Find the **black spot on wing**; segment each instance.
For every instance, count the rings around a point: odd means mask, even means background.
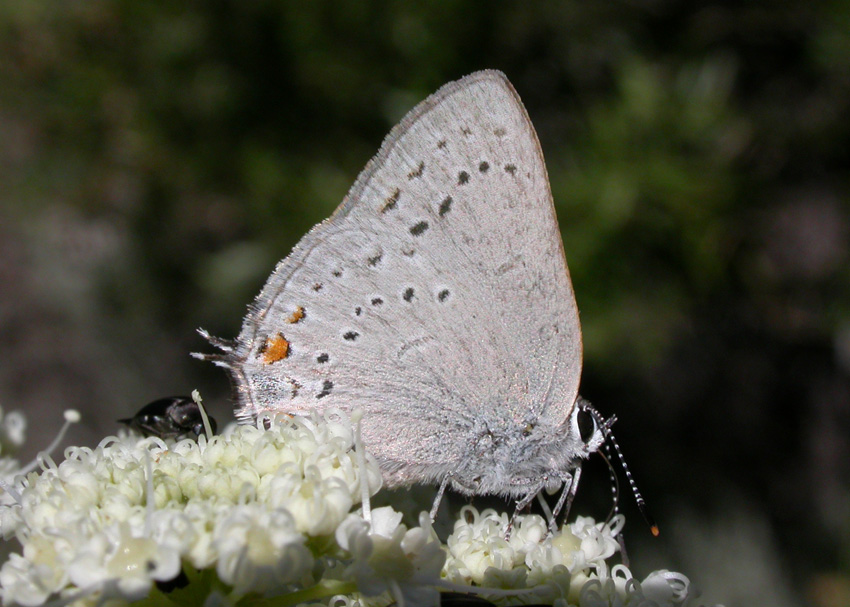
[[[400,197],[400,189],[396,188],[391,195],[386,198],[380,212],[385,213],[396,208],[398,201]]]
[[[330,394],[334,386],[333,382],[329,380],[324,380],[323,384],[322,389],[316,396],[317,399],[320,399]]]
[[[429,226],[428,222],[423,220],[418,222],[412,226],[411,226],[409,230],[412,235],[417,236],[421,235],[427,230]]]

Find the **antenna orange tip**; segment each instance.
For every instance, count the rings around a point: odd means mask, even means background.
[[[660,531],[657,525],[652,525],[650,528],[651,532],[654,537],[658,537],[660,535]]]

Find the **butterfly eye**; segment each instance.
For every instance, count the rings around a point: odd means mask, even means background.
[[[580,409],[577,414],[577,421],[579,432],[582,442],[587,443],[593,436],[597,428],[596,423],[592,415],[586,409]]]
[[[523,430],[523,436],[526,437],[530,436],[532,431],[534,427],[534,425],[530,423],[528,423]]]

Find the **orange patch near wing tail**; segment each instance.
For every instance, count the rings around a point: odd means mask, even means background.
[[[261,350],[264,364],[272,364],[281,360],[288,356],[290,347],[290,343],[280,332],[273,336],[269,336],[266,341]]]

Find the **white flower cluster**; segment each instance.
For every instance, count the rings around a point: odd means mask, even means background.
[[[68,448],[65,461],[57,466],[48,458],[42,459],[44,471],[17,478],[18,503],[0,510],[0,527],[5,538],[16,537],[24,549],[0,567],[0,590],[4,604],[39,605],[54,597],[79,598],[79,604],[95,604],[109,597],[137,600],[153,592],[153,583],[175,579],[187,565],[199,570],[214,569],[231,602],[251,592],[259,596],[309,590],[305,597],[327,595],[322,583],[334,588],[324,571],[337,568],[342,577],[335,584],[345,591],[357,591],[356,584],[343,585],[365,568],[334,539],[347,540],[357,558],[364,558],[374,532],[356,530],[349,513],[360,496],[360,482],[366,482],[370,496],[380,488],[380,470],[370,457],[361,469],[354,447],[354,435],[348,419],[334,413],[306,418],[281,417],[270,421],[270,427],[231,426],[220,436],[175,442],[129,436],[107,438],[96,448]],[[415,562],[421,545],[427,545],[430,555],[441,550],[427,529],[396,532],[385,542],[402,545]],[[438,579],[442,556],[439,563],[431,566],[433,580]],[[368,587],[374,592],[390,588],[377,582]],[[414,533],[418,533],[414,549],[409,548]]]
[[[306,418],[282,416],[254,426],[230,426],[219,436],[177,442],[131,436],[108,437],[96,448],[69,448],[61,465],[42,455],[40,472],[16,477],[14,505],[0,508],[0,529],[5,539],[16,538],[23,548],[0,567],[0,596],[4,605],[121,605],[144,599],[146,604],[247,605],[256,602],[279,605],[383,606],[393,602],[409,606],[438,604],[440,588],[481,593],[499,604],[548,603],[579,605],[684,605],[689,596],[688,579],[678,574],[656,572],[639,584],[623,566],[608,567],[605,560],[618,551],[616,536],[624,522],[619,518],[612,527],[582,518],[551,538],[541,517],[520,516],[507,540],[507,515],[465,507],[446,546],[438,541],[425,512],[411,529],[401,523],[402,515],[390,507],[378,508],[366,515],[351,512],[364,494],[373,495],[380,487],[380,471],[374,460],[356,448],[355,433],[348,418],[335,411]]]
[[[504,605],[536,603],[598,607],[615,605],[657,607],[692,605],[695,597],[687,577],[681,574],[662,570],[651,573],[642,583],[634,579],[628,568],[620,564],[610,567],[606,560],[618,553],[620,548],[617,538],[626,520],[620,514],[609,523],[598,523],[587,517],[580,517],[573,523],[565,526],[557,533],[549,536],[547,522],[538,515],[518,516],[511,533],[507,534],[509,519],[507,514],[488,509],[481,513],[468,505],[461,510],[461,515],[447,541],[448,556],[443,575],[448,582],[479,585],[482,595],[495,603]],[[502,589],[504,592],[489,593],[488,589]]]

